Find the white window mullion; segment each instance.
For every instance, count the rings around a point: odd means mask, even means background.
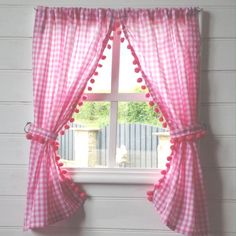
[[[109,145],[108,166],[110,168],[112,168],[116,166],[116,152],[117,134],[117,130],[118,106],[118,102],[116,101],[112,101],[111,103],[110,116],[110,132]],[[114,34],[112,53],[112,64],[111,79],[112,77],[111,86],[111,93],[114,97],[118,94],[119,82],[119,74],[120,54],[120,37],[115,31]]]

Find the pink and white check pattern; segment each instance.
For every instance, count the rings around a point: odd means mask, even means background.
[[[153,203],[155,207],[160,213],[162,221],[170,228],[175,231],[181,233],[191,236],[203,236],[207,235],[208,227],[208,221],[205,196],[202,175],[199,160],[196,139],[186,140],[184,136],[201,133],[202,129],[197,120],[197,94],[199,71],[199,57],[200,39],[198,23],[198,9],[168,9],[138,10],[134,11],[124,9],[123,13],[129,16],[123,19],[124,32],[135,53],[153,100],[158,104],[170,128],[171,137],[176,138],[181,137],[182,141],[175,144],[172,159],[171,166],[166,175],[165,180],[161,188],[154,188],[153,197]]]
[[[87,82],[94,72],[105,47],[114,24],[114,19],[120,22],[125,35],[140,66],[151,95],[160,108],[170,128],[171,136],[175,138],[199,132],[201,128],[197,120],[197,101],[199,50],[198,9],[120,9],[116,10],[108,9],[58,8],[48,8],[38,7],[36,14],[33,43],[34,110],[34,123],[30,129],[32,133],[43,135],[53,140],[70,118],[77,103],[81,97]],[[154,189],[153,202],[159,212],[164,223],[173,230],[191,236],[203,236],[207,235],[208,222],[204,189],[196,141],[183,139],[175,147],[172,163],[161,189]],[[33,140],[31,146],[29,170],[29,178],[25,219],[25,229],[42,227],[68,217],[80,208],[83,202],[79,195],[65,182],[61,179],[56,166],[54,158],[56,154],[49,142],[42,144]]]
[[[110,20],[109,12],[100,9],[96,10],[88,9],[71,9],[38,7],[36,11],[36,15],[33,40],[33,69],[34,91],[34,124],[29,128],[32,135],[40,135],[50,140],[43,144],[34,140],[31,143],[26,211],[25,216],[24,229],[36,228],[43,227],[63,219],[67,218],[79,209],[83,205],[83,200],[70,184],[59,173],[55,161],[56,152],[51,144],[56,138],[59,132],[72,116],[74,110],[82,95],[87,82],[94,72],[98,62],[108,41]]]

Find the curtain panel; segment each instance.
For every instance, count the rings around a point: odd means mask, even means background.
[[[26,137],[31,140],[28,186],[24,229],[30,229],[43,227],[69,217],[81,207],[86,199],[86,195],[72,179],[65,169],[61,169],[63,164],[57,153],[58,148],[57,135],[63,135],[73,120],[73,112],[78,112],[81,105],[86,98],[83,93],[91,77],[97,73],[96,68],[102,66],[100,61],[105,59],[103,53],[112,32],[119,25],[129,43],[129,48],[135,60],[137,66],[149,91],[148,96],[152,99],[149,103],[158,107],[170,130],[171,140],[171,153],[167,158],[166,169],[161,171],[162,176],[154,185],[153,189],[147,192],[147,196],[159,213],[164,224],[174,231],[191,236],[202,236],[207,235],[208,221],[204,188],[197,146],[197,140],[205,135],[205,131],[197,118],[197,98],[199,74],[199,62],[200,40],[198,21],[199,10],[195,8],[153,9],[98,9],[76,8],[58,8],[38,7],[36,13],[33,42],[34,123],[29,125]]]

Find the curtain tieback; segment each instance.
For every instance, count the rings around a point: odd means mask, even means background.
[[[189,141],[194,141],[199,139],[205,136],[207,132],[206,127],[204,125],[200,125],[200,124],[185,129],[181,129],[175,130],[170,131],[171,139],[176,142]]]
[[[52,144],[54,145],[56,141],[58,135],[57,134],[47,130],[40,127],[38,127],[34,124],[30,122],[26,122],[28,123],[26,124],[24,130],[26,134],[26,138],[29,139],[31,139],[38,142],[42,144],[46,143],[46,141],[48,141]]]

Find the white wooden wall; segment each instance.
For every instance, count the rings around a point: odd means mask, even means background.
[[[204,8],[203,25],[203,50],[201,88],[201,112],[202,120],[210,127],[210,135],[201,143],[201,155],[208,192],[211,225],[212,235],[227,236],[236,235],[236,166],[235,157],[236,111],[235,106],[236,90],[236,0],[118,0],[9,0],[0,0],[0,236],[33,236],[39,235],[78,236],[80,223],[77,216],[67,221],[41,231],[22,233],[23,214],[25,202],[26,183],[29,143],[24,139],[23,128],[26,122],[32,120],[32,89],[31,66],[31,51],[32,31],[34,19],[34,7],[40,5],[98,7],[164,7],[197,5]],[[83,236],[177,236],[160,223],[159,217],[152,206],[145,200],[146,185],[103,185],[89,184],[84,187],[92,197],[85,203],[85,219],[82,224]]]

